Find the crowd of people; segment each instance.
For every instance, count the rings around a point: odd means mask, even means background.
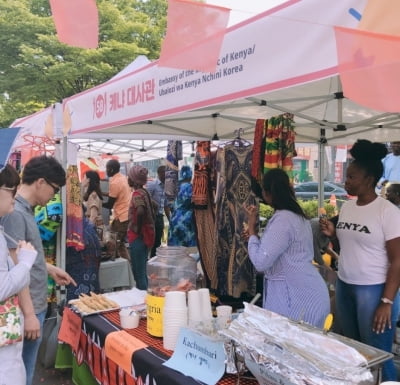
[[[351,160],[346,171],[345,190],[355,198],[344,202],[336,218],[321,217],[310,221],[297,201],[288,174],[280,169],[273,169],[264,174],[260,200],[273,208],[274,212],[263,232],[259,234],[259,216],[258,205],[247,206],[247,224],[242,235],[247,241],[248,255],[255,269],[263,275],[263,307],[297,321],[303,321],[321,329],[329,313],[334,312],[336,329],[345,336],[391,353],[400,307],[399,289],[400,281],[400,186],[400,170],[397,176],[384,168],[389,164],[394,164],[393,153],[390,159],[385,145],[359,139],[350,150]],[[160,245],[164,230],[164,214],[169,222],[167,245],[191,247],[197,245],[192,202],[192,170],[188,165],[180,168],[178,193],[175,202],[167,202],[164,191],[165,166],[159,166],[156,180],[148,182],[148,170],[140,165],[132,166],[125,177],[121,172],[119,162],[114,159],[107,162],[106,169],[109,180],[109,192],[101,191],[99,173],[87,170],[81,183],[84,238],[85,242],[82,250],[67,248],[66,271],[45,262],[41,237],[32,210],[37,205],[43,206],[66,184],[66,172],[54,157],[40,156],[32,159],[24,166],[21,179],[16,170],[9,165],[0,167],[0,305],[7,303],[22,328],[13,340],[4,341],[0,338],[0,356],[7,365],[0,366],[0,384],[31,384],[33,376],[47,308],[47,276],[51,275],[57,284],[68,286],[69,299],[91,291],[99,292],[98,272],[100,261],[101,236],[98,229],[104,227],[102,208],[112,209],[113,215],[110,228],[116,235],[115,257],[122,257],[130,261],[137,288],[145,290],[147,286],[146,263]],[[331,300],[327,285],[312,261],[322,264],[321,253],[333,247],[337,252],[337,275],[334,306]],[[397,373],[392,359],[383,363],[383,381],[397,380]],[[378,196],[377,188],[388,174],[391,178],[385,184],[385,196]]]

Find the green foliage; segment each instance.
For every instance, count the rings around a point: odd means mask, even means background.
[[[306,215],[310,218],[318,217],[319,216],[318,209],[318,201],[315,199],[311,200],[298,200],[299,203]],[[334,206],[329,203],[329,201],[325,201],[324,203],[324,207],[328,218],[332,217],[336,215],[336,210]]]
[[[319,216],[318,209],[318,201],[314,199],[312,200],[297,200],[308,218],[313,218]],[[261,227],[264,227],[266,223],[272,216],[274,211],[271,206],[260,203],[260,209],[259,213],[261,220]],[[327,217],[330,218],[337,215],[337,211],[335,207],[328,202],[330,201],[324,201],[324,207],[326,211]]]
[[[28,114],[38,110],[31,110],[36,105],[46,106],[107,81],[130,63],[139,55],[145,55],[150,59],[158,59],[162,40],[165,34],[166,26],[167,0],[97,0],[99,15],[99,47],[95,49],[84,49],[68,46],[58,41],[50,9],[48,0],[0,0],[0,44],[2,48],[0,56],[0,91],[7,96],[1,101],[0,126],[6,126],[21,115],[12,115],[24,109]],[[9,102],[14,104],[27,105],[23,108],[10,108],[4,105]]]

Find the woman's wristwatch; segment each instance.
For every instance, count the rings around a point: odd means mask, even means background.
[[[385,297],[382,297],[381,300],[382,303],[394,305],[392,304],[395,303],[391,300]]]

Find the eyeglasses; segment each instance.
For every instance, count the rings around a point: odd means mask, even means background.
[[[54,191],[54,195],[58,193],[60,191],[60,187],[55,185],[46,178],[44,178],[44,179],[48,185],[50,185],[53,189]]]
[[[4,186],[0,187],[1,190],[8,191],[12,193],[12,196],[15,196],[17,191],[17,187],[7,187]]]

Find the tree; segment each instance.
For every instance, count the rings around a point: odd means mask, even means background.
[[[6,126],[16,118],[21,116],[13,113],[31,113],[37,111],[38,106],[43,107],[102,83],[111,78],[141,54],[145,55],[150,59],[158,58],[162,41],[166,28],[166,20],[167,0],[97,0],[99,15],[99,48],[91,50],[68,46],[58,41],[48,0],[0,0],[0,43],[2,50],[0,54],[0,88],[2,95],[0,99],[0,126]]]

